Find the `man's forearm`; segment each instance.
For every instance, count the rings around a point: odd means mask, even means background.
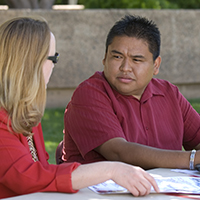
[[[108,141],[96,149],[99,153],[103,155],[107,160],[113,160],[120,161],[134,165],[140,166],[141,167],[145,169],[158,168],[156,167],[167,168],[184,168],[188,169],[189,167],[190,157],[191,151],[184,151],[166,150],[150,147],[148,146],[135,143],[128,142],[122,138],[115,138]],[[200,152],[197,152],[195,156],[194,165],[198,163],[200,163]]]

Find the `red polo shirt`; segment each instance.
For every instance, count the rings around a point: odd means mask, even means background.
[[[99,154],[92,150],[112,138],[121,137],[130,142],[134,142],[158,148],[176,150],[181,150],[183,145],[186,150],[190,150],[200,143],[200,116],[192,107],[179,91],[178,88],[167,81],[153,78],[146,88],[142,96],[140,101],[132,96],[128,96],[122,95],[112,89],[101,72],[96,72],[92,77],[80,84],[74,93],[71,101],[68,105],[65,114],[64,158],[66,162],[77,161],[83,163],[87,163],[105,159]]]

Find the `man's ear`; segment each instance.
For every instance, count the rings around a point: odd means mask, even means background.
[[[103,65],[105,65],[105,63],[107,54],[106,52],[102,61]]]
[[[158,56],[154,62],[154,71],[153,75],[157,75],[159,72],[159,70],[161,62],[161,56]]]

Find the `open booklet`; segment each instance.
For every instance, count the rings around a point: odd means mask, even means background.
[[[159,187],[161,193],[173,193],[192,194],[200,194],[200,177],[185,177],[179,176],[177,177],[163,177],[155,178],[156,181]],[[123,187],[122,187],[111,180],[109,180],[100,184],[95,185],[88,187],[90,189],[95,192],[99,194],[110,194],[125,193],[129,193],[129,191]],[[155,193],[155,192],[152,186],[151,193]]]

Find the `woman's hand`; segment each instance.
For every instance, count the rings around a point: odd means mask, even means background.
[[[157,184],[154,178],[148,173],[141,168],[130,165],[129,165],[122,163],[118,163],[115,165],[115,169],[112,172],[112,180],[116,182],[118,184],[124,187],[130,191],[134,196],[144,196],[150,193],[151,189],[151,186],[153,186],[154,190],[159,193],[159,189]]]

